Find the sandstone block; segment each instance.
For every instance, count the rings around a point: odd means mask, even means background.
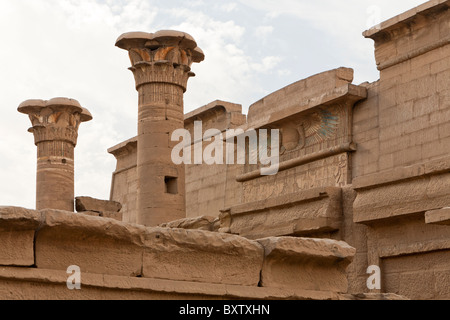
[[[160,227],[167,228],[190,229],[194,229],[207,231],[211,231],[213,230],[213,226],[215,219],[214,217],[202,216],[201,217],[189,218],[174,221],[160,225]]]
[[[37,211],[13,207],[0,207],[0,265],[13,266],[30,266],[34,265],[34,238],[35,232],[38,228],[41,222],[41,214]]]
[[[425,222],[428,224],[449,225],[450,225],[450,208],[447,207],[442,209],[429,211],[425,213]]]
[[[261,281],[262,287],[269,287],[299,289],[321,291],[329,291],[339,293],[346,293],[348,288],[346,269],[352,261],[355,254],[356,250],[345,242],[323,239],[281,237],[279,238],[268,238],[257,240],[265,249],[265,257],[262,272]]]
[[[342,217],[342,204],[341,206],[342,193],[341,188],[318,188],[291,194],[289,194],[278,197],[236,206],[222,212],[220,216],[221,232],[226,232],[243,236],[252,239],[256,239],[269,236],[279,236],[304,235],[335,231],[339,229]]]
[[[263,263],[264,251],[260,243],[232,235],[195,230],[148,228],[145,237],[145,251],[144,255],[143,276],[149,278],[165,279],[226,284],[236,284],[244,286],[257,286],[259,282],[261,267]]]
[[[100,212],[98,213],[105,212],[119,212],[123,206],[121,204],[115,201],[111,201],[95,199],[90,197],[76,197],[76,206],[77,212],[89,211]]]
[[[42,210],[45,217],[45,223],[36,236],[35,246],[36,264],[38,268],[58,270],[65,270],[72,265],[78,265],[82,272],[89,273],[131,276],[137,276],[141,274],[142,256],[142,242],[141,235],[143,227],[128,225],[114,220],[53,210]]]
[[[450,196],[447,190],[450,188],[450,175],[447,170],[450,166],[450,159],[447,157],[428,162],[405,167],[400,167],[394,170],[354,179],[353,185],[358,194],[354,204],[354,222],[359,222],[363,223],[382,219],[434,210],[443,208],[447,206],[450,200]]]
[[[34,265],[34,252],[33,247],[35,231],[33,230],[22,230],[20,231],[11,230],[7,231],[0,231],[0,265],[13,266],[30,266]]]

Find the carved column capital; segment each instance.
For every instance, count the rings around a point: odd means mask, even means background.
[[[18,107],[18,111],[28,115],[33,126],[28,130],[34,134],[35,142],[37,149],[36,206],[36,210],[47,209],[55,209],[73,212],[74,202],[74,150],[77,142],[79,123],[91,120],[92,118],[91,114],[79,104],[76,100],[64,98],[55,98],[48,101],[42,100],[28,100],[24,102]]]
[[[77,100],[63,98],[55,98],[48,101],[42,100],[28,100],[24,102],[18,107],[18,111],[29,116],[32,126],[28,131],[34,134],[36,146],[41,142],[48,141],[64,141],[69,142],[75,146],[77,145],[78,130],[80,123],[91,120],[92,116],[89,111],[82,107]]]
[[[129,55],[132,66],[130,69],[134,74],[136,82],[136,88],[147,83],[168,83],[180,86],[186,91],[188,78],[196,75],[191,70],[191,66],[194,62],[198,63],[204,60],[204,53],[197,45],[194,39],[187,33],[176,31],[163,30],[155,33],[135,32],[126,33],[120,36],[116,42],[116,46],[129,52]]]

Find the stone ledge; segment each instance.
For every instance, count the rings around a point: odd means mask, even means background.
[[[331,187],[327,188],[317,188],[256,202],[248,203],[223,210],[219,218],[221,227],[218,231],[235,234],[252,239],[256,239],[271,236],[283,236],[316,234],[322,232],[330,232],[339,230],[342,218],[342,203],[341,205],[342,192],[341,188]]]
[[[372,188],[411,179],[418,178],[434,174],[444,173],[450,171],[450,157],[443,157],[438,159],[413,165],[405,167],[400,167],[393,170],[386,171],[369,175],[354,178],[352,184],[352,185],[355,190]]]
[[[396,294],[386,293],[367,293],[363,294],[350,294],[340,295],[340,296],[339,300],[356,301],[372,301],[370,300],[382,301],[386,300],[391,301],[403,301],[410,300],[405,297]]]
[[[329,291],[339,293],[347,293],[348,287],[346,269],[352,261],[357,249],[355,249],[344,242],[324,239],[313,239],[284,237],[282,238],[266,238],[257,241],[265,247],[265,256],[261,279],[262,287],[290,288],[301,288],[311,290],[318,290]]]
[[[370,223],[378,220],[389,219],[395,217],[414,214],[444,208],[450,203],[450,194],[446,191],[450,189],[450,157],[446,157],[437,160],[372,175],[354,179],[353,186],[357,193],[357,197],[353,205],[354,211],[354,223]]]
[[[40,269],[66,270],[69,265],[77,265],[89,274],[104,274],[133,277],[138,276],[153,278],[227,284],[243,284],[257,287],[264,255],[262,246],[257,242],[233,235],[196,230],[188,230],[164,228],[148,228],[138,225],[129,224],[110,219],[56,210],[47,210],[37,211],[18,208],[4,208],[0,209],[0,230],[9,230],[0,232],[3,241],[0,253],[0,265],[35,266]],[[26,232],[18,237],[17,230]],[[13,240],[11,232],[15,232]]]
[[[440,209],[426,212],[425,215],[425,220],[426,224],[448,225],[450,225],[450,207]]]
[[[0,267],[0,300],[10,299],[15,300],[37,300],[42,299],[73,300],[79,299],[112,300],[161,299],[171,300],[178,299],[200,299],[261,300],[340,300],[341,296],[332,292],[314,291],[310,290],[267,288],[192,282],[140,278],[120,276],[90,274],[81,272],[81,290],[68,290],[66,284],[67,279],[69,275],[64,271],[28,268]]]

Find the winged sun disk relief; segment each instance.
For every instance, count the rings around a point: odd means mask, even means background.
[[[295,125],[282,129],[281,130],[282,143],[281,144],[281,154],[283,154],[287,151],[291,151],[299,148],[301,149],[309,145],[313,145],[327,140],[336,135],[340,120],[339,115],[329,110],[323,108],[318,111],[310,114],[302,119],[301,123],[296,126]],[[285,139],[289,136],[288,140]]]

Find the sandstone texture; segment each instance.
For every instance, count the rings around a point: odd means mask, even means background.
[[[344,242],[341,242],[325,239],[297,238],[289,237],[283,237],[279,238],[269,238],[258,240],[264,247],[265,253],[265,258],[261,278],[262,287],[292,288],[300,288],[308,290],[325,291],[329,291],[339,293],[346,293],[348,286],[346,272],[347,266],[351,263],[356,250]]]
[[[82,197],[76,198],[78,213],[74,213],[74,152],[80,123],[91,120],[93,116],[74,99],[27,100],[17,109],[30,117],[37,150],[37,210],[0,206],[0,299],[237,299],[360,300],[450,300],[450,81],[450,0],[432,0],[365,31],[363,36],[374,42],[376,66],[380,72],[379,81],[353,84],[354,70],[341,66],[300,80],[270,94],[250,106],[246,116],[240,104],[216,100],[185,115],[183,98],[189,78],[193,77],[192,64],[203,61],[205,56],[192,36],[184,32],[164,30],[155,33],[137,32],[125,33],[117,39],[116,46],[127,51],[138,95],[138,135],[109,149],[118,162],[112,178],[110,201]],[[200,138],[214,138],[216,146],[233,147],[224,157],[228,164],[174,164],[170,154],[176,144],[169,139],[174,130],[184,128],[195,138],[185,147],[204,152],[212,148]],[[83,290],[67,290],[68,266],[80,266]],[[249,129],[268,130],[268,136],[258,140],[258,152],[245,141]],[[250,160],[264,158],[264,152],[276,158],[277,172],[267,176],[267,164]],[[236,147],[244,140],[244,156]],[[202,121],[202,130],[194,130],[197,121]]]
[[[345,292],[345,273],[343,279],[341,272],[351,259],[354,249],[339,241],[292,238],[269,238],[258,241],[253,241],[239,236],[207,231],[166,228],[158,227],[154,228],[120,222],[112,219],[49,209],[39,211],[10,207],[0,207],[0,228],[2,237],[11,235],[6,230],[15,230],[15,238],[20,240],[19,244],[4,240],[0,254],[0,287],[7,291],[0,290],[0,298],[17,298],[21,293],[25,299],[40,299],[36,290],[41,290],[46,298],[77,299],[100,297],[118,297],[117,292],[130,291],[128,298],[139,297],[143,298],[160,297],[170,298],[183,297],[224,297],[246,299],[339,299],[338,293]],[[73,295],[65,287],[66,271],[69,266],[78,266],[82,274],[82,285],[89,289]],[[303,269],[312,274],[294,277],[289,287],[282,284],[287,281],[282,270]],[[327,276],[306,266],[329,264],[331,269]],[[319,286],[312,286],[308,278],[317,276],[324,278]],[[309,262],[303,261],[306,256],[315,261]],[[58,298],[57,292],[63,292]]]

